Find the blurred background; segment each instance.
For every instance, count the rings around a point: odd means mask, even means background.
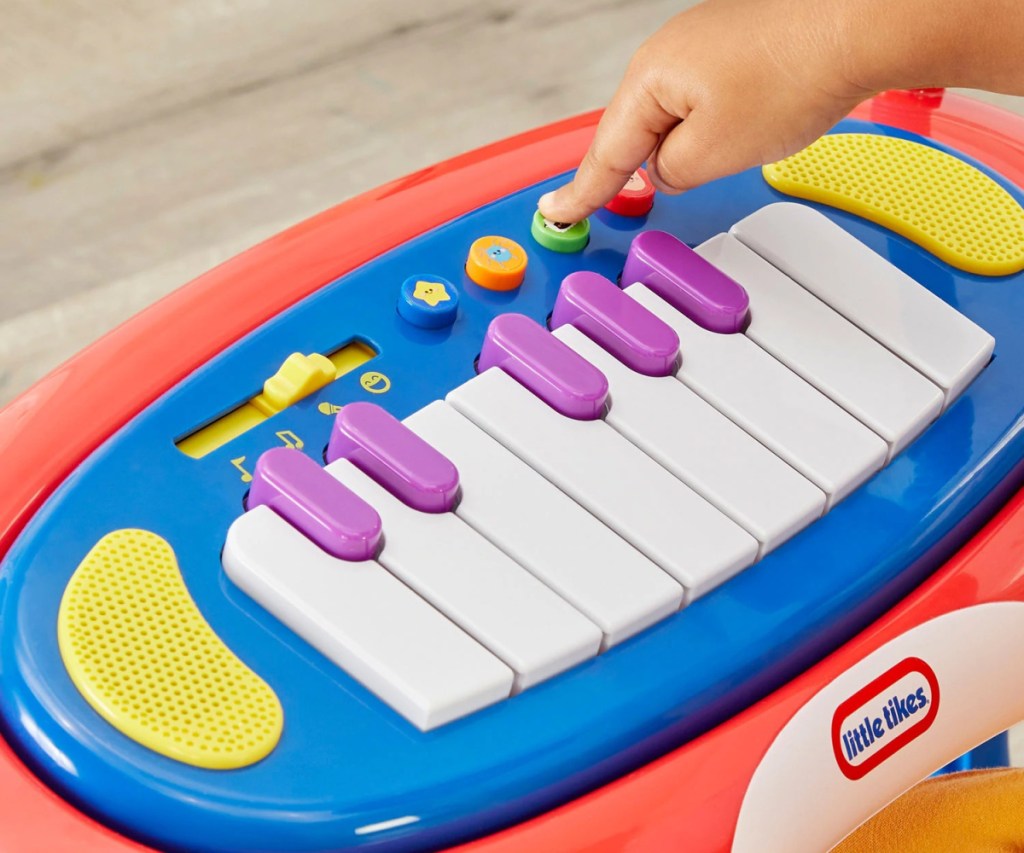
[[[346,0],[170,0],[0,0],[0,405],[107,329],[214,265],[291,224],[387,180],[496,139],[605,104],[635,48],[668,17],[690,4],[687,0],[377,0],[357,3]],[[995,99],[1023,112],[1020,99]]]

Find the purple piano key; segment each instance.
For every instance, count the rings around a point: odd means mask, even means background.
[[[327,458],[332,462],[340,458],[346,458],[409,506],[425,512],[442,513],[452,509],[458,496],[459,478],[456,466],[442,454],[376,403],[357,402],[345,405],[337,415],[329,444]]]
[[[746,327],[749,317],[749,298],[744,288],[672,235],[665,232],[652,230],[641,233],[632,241],[620,282],[624,287],[636,283],[643,283],[696,323],[711,331],[726,333],[740,332]]]
[[[582,271],[570,274],[564,278],[554,306],[551,321],[552,330],[564,325],[573,325],[633,370],[650,376],[665,376],[673,374],[677,368],[679,349],[679,337],[673,329],[638,302],[624,293],[611,281],[597,273]]]
[[[249,510],[258,506],[267,506],[294,526],[328,553],[341,559],[355,561],[371,559],[376,553],[381,535],[381,519],[373,508],[327,472],[312,459],[299,451],[283,447],[266,451],[257,462],[247,503]]]
[[[520,314],[503,314],[492,321],[486,334],[477,368],[480,372],[498,366],[559,412],[576,420],[594,420],[602,416],[608,393],[608,383],[604,374],[532,319]]]

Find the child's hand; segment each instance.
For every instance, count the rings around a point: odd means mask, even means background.
[[[751,0],[710,0],[672,19],[639,49],[600,123],[595,138],[572,183],[539,199],[540,212],[551,221],[577,222],[608,202],[646,158],[651,179],[662,192],[680,192],[722,176],[789,156],[816,139],[864,99],[883,88],[958,85],[1015,90],[1024,85],[1024,65],[1018,58],[1024,23],[1021,0]]]
[[[679,192],[723,176],[795,153],[826,131],[870,93],[850,83],[844,65],[842,26],[832,16],[832,3],[802,0],[711,0],[673,18],[640,48],[599,124],[597,134],[572,183],[540,199],[540,211],[551,221],[577,222],[608,202],[643,161],[654,184],[662,192]]]

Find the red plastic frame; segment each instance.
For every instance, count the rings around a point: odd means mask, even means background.
[[[90,452],[137,413],[232,342],[328,282],[418,234],[498,198],[576,166],[592,136],[599,114],[589,113],[480,149],[391,183],[308,220],[225,263],[146,310],[64,364],[0,412],[0,557],[46,498]],[[1018,495],[962,552],[898,607],[820,664],[721,727],[640,770],[546,815],[460,848],[465,853],[585,849],[589,851],[686,849],[697,851],[727,850],[746,783],[764,752],[786,721],[821,685],[890,638],[942,612],[989,600],[1024,599],[1024,493]],[[1024,186],[1024,119],[960,96],[934,93],[887,93],[860,107],[854,115],[912,130],[956,147]],[[0,740],[0,847],[27,853],[73,850],[77,853],[112,853],[148,850],[91,820],[46,788]],[[58,407],[76,413],[73,429],[50,414]],[[182,350],[177,329],[189,327],[191,348]]]

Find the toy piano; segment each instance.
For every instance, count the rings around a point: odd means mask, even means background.
[[[883,94],[797,156],[675,197],[658,197],[641,169],[608,208],[575,225],[544,221],[535,204],[581,158],[597,118],[590,115],[527,134],[406,178],[321,215],[230,261],[127,323],[39,383],[0,414],[0,727],[0,846],[25,852],[435,850],[825,850],[915,782],[1024,717],[1024,683],[1009,672],[1024,643],[1024,370],[1024,120],[943,92]]]

